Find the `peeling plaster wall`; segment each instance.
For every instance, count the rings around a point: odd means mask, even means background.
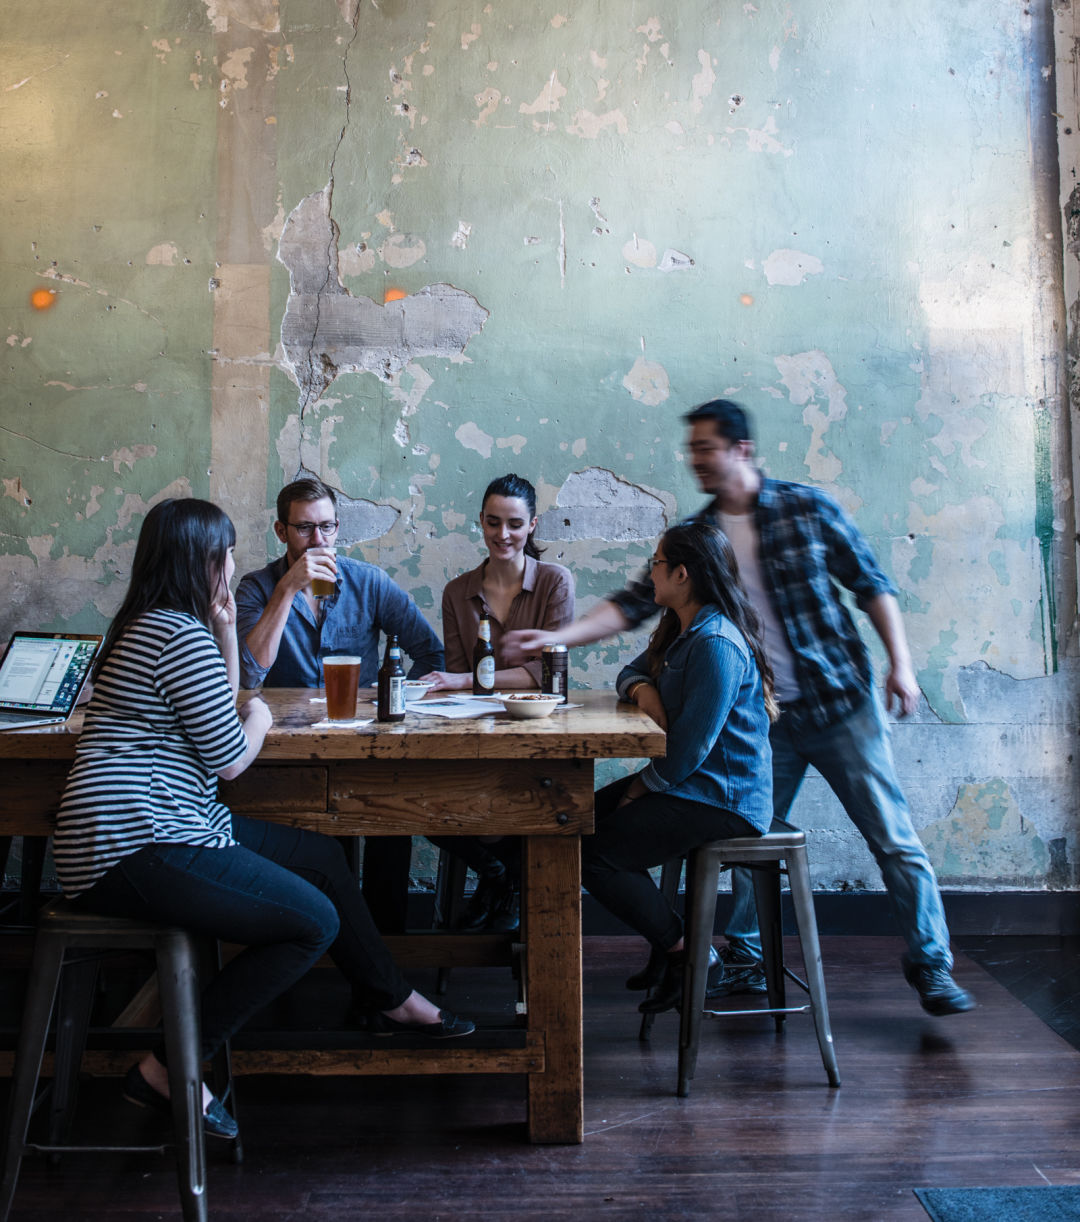
[[[1080,314],[1080,188],[1076,180],[1080,30],[1071,3],[909,3],[888,14],[854,0],[668,6],[402,3],[398,0],[116,0],[106,21],[86,6],[8,0],[0,46],[1,254],[0,564],[7,593],[0,627],[101,628],[119,602],[142,514],[164,495],[213,495],[237,521],[241,570],[265,559],[277,487],[306,470],[342,491],[343,544],[389,570],[436,621],[443,584],[479,559],[478,498],[490,477],[515,469],[536,483],[548,556],[574,568],[583,609],[634,571],[666,524],[701,502],[683,463],[681,412],[716,393],[738,396],[757,416],[761,459],[772,474],[823,485],[853,513],[898,584],[925,701],[893,741],[913,812],[946,885],[982,889],[1078,887],[1075,524],[1070,406]],[[820,887],[879,887],[876,868],[824,784],[811,775],[799,803]],[[605,686],[640,636],[576,651],[575,680]],[[29,295],[52,288],[51,309],[34,311]]]

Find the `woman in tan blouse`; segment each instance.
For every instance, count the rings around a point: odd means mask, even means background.
[[[571,571],[560,565],[542,561],[534,537],[537,521],[535,488],[526,479],[512,473],[491,481],[482,500],[480,522],[488,556],[478,567],[450,581],[443,592],[442,609],[446,671],[435,671],[423,677],[437,689],[468,690],[472,685],[472,659],[481,616],[490,618],[496,663],[495,690],[540,687],[540,660],[513,667],[502,666],[501,639],[507,631],[526,628],[548,630],[555,634],[557,629],[572,621],[574,614],[574,586]]]
[[[481,616],[489,618],[495,658],[495,691],[540,687],[540,661],[534,660],[509,668],[502,663],[501,637],[510,630],[530,628],[551,631],[553,635],[574,618],[574,586],[571,571],[560,565],[542,561],[534,537],[537,522],[536,493],[530,482],[515,474],[508,474],[489,483],[482,500],[480,522],[488,557],[476,568],[448,582],[442,598],[443,634],[447,669],[423,676],[437,690],[472,690],[472,659]],[[432,837],[432,842],[461,857],[478,876],[478,885],[459,924],[460,928],[502,930],[516,929],[518,921],[517,880],[519,876],[519,844],[515,837],[484,843],[473,837]]]

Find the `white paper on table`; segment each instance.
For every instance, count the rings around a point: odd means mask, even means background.
[[[361,727],[370,724],[374,720],[371,718],[357,718],[346,720],[334,720],[324,719],[314,724],[312,728],[331,729],[348,729]]]
[[[450,697],[436,700],[427,699],[406,705],[411,712],[453,719],[468,719],[504,712],[503,705],[499,702],[488,699],[477,698],[466,701]]]

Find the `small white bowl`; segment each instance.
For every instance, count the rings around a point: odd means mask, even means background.
[[[405,697],[407,701],[417,701],[422,699],[433,687],[432,683],[420,680],[406,680],[404,685]]]
[[[561,696],[536,693],[523,693],[501,697],[505,710],[512,716],[519,718],[541,718],[549,716],[562,701]]]

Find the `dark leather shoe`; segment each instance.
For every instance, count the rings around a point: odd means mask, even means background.
[[[370,1017],[369,1029],[375,1036],[388,1036],[404,1034],[438,1040],[461,1037],[472,1034],[475,1030],[475,1024],[469,1020],[460,1018],[447,1011],[439,1010],[439,1022],[427,1024],[411,1024],[392,1019],[383,1013],[377,1012]]]
[[[969,1011],[977,1005],[972,994],[958,986],[946,967],[915,964],[905,955],[902,959],[903,972],[907,981],[918,992],[923,1009],[931,1015],[942,1016]]]
[[[172,1106],[171,1101],[146,1082],[136,1062],[128,1069],[123,1086],[123,1098],[137,1106],[148,1108],[172,1117]],[[238,1134],[238,1125],[219,1100],[212,1096],[211,1101],[203,1115],[203,1127],[205,1135],[233,1140]]]
[[[645,967],[629,976],[625,982],[625,987],[632,991],[643,991],[653,989],[662,981],[665,969],[667,956],[665,952],[654,946],[651,950],[649,959]]]
[[[498,875],[492,876],[481,876],[458,922],[458,929],[475,931],[491,928],[491,922],[512,903],[514,895],[513,884],[505,871]]]
[[[646,1014],[654,1014],[681,1008],[685,970],[685,951],[665,955],[666,961],[664,975],[660,983],[655,989],[639,1006],[639,1012]],[[711,946],[708,963],[711,969],[719,960],[716,950]]]

